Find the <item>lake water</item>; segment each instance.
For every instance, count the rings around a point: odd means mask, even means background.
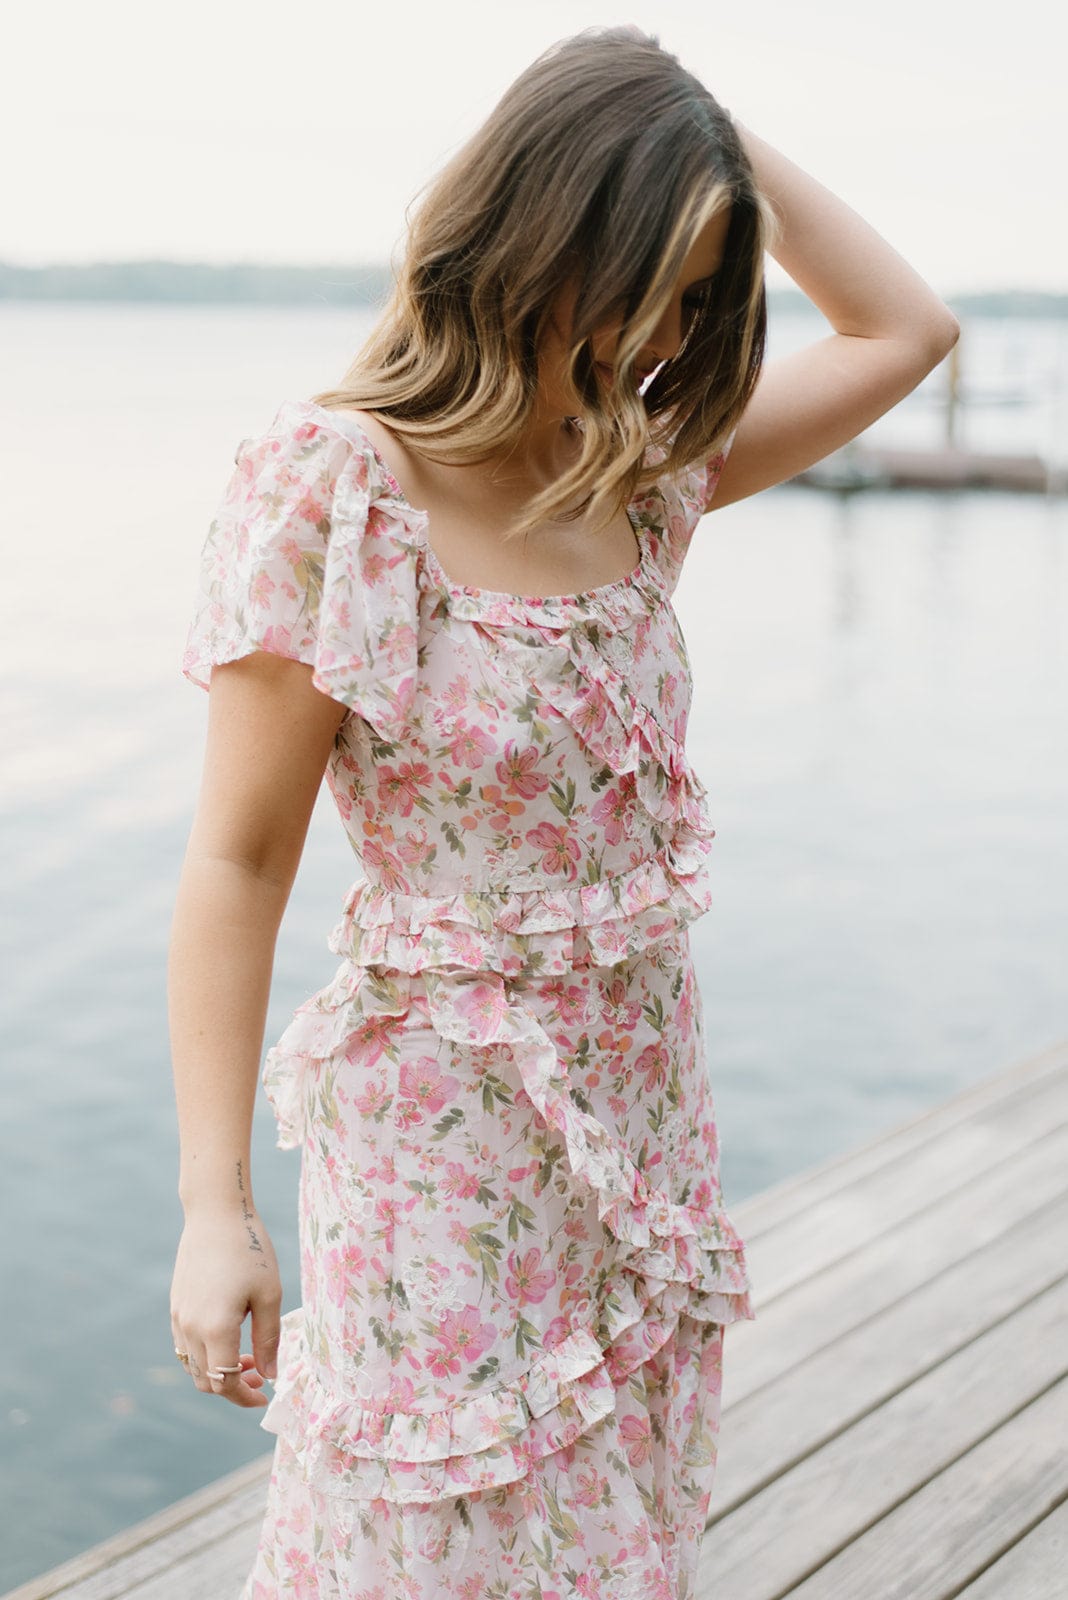
[[[0,1366],[0,1590],[20,1583],[272,1447],[258,1416],[197,1393],[173,1357],[168,1294],[178,1236],[177,1133],[166,1036],[165,957],[170,911],[196,792],[207,698],[177,674],[201,544],[240,439],[267,426],[282,398],[306,396],[338,379],[367,327],[366,314],[332,310],[0,304],[4,604],[0,674],[6,730],[2,800],[5,844],[0,1276],[6,1287]],[[829,495],[788,485],[709,516],[697,532],[676,601],[696,676],[690,747],[717,825],[715,909],[692,929],[704,997],[727,1205],[880,1132],[1068,1033],[1064,907],[1068,900],[1068,503],[999,493]],[[1003,449],[1042,448],[1061,438],[1067,343],[1064,326],[990,323],[964,328],[964,373],[982,393],[964,418],[966,442]],[[336,965],[324,942],[355,871],[339,825],[321,800],[279,942],[267,1042]],[[281,1262],[287,1309],[297,1301],[296,1152],[279,1152],[262,1090],[254,1125],[254,1188]],[[936,374],[872,436],[934,440],[941,379]],[[820,334],[821,321],[796,316],[773,326],[772,352]]]

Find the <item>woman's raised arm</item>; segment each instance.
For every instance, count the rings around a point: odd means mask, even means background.
[[[954,315],[912,267],[855,211],[776,149],[736,122],[758,184],[777,214],[780,230],[769,251],[837,331],[804,349],[767,362],[740,422],[709,509],[714,509],[788,479],[851,440],[902,399],[943,359],[958,339],[959,325]]]

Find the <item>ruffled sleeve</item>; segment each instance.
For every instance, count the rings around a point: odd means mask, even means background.
[[[386,739],[399,737],[411,711],[417,677],[418,614],[416,545],[374,497],[377,483],[372,454],[340,431],[307,419],[284,406],[266,434],[241,441],[235,456],[235,467],[212,521],[202,551],[196,604],[181,668],[191,681],[207,689],[212,667],[262,650],[312,666],[314,686],[362,716]]]
[[[710,507],[718,480],[735,436],[733,430],[719,452],[705,461],[699,462],[676,475],[666,475],[657,484],[662,505],[659,521],[656,554],[657,563],[666,580],[668,593],[674,593],[693,534],[701,518]]]

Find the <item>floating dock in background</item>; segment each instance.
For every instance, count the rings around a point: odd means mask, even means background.
[[[946,383],[944,397],[938,402],[942,412],[941,443],[927,447],[883,447],[868,443],[865,433],[790,480],[801,485],[847,492],[871,489],[916,488],[930,490],[992,489],[1052,495],[1068,493],[1068,437],[1054,441],[1060,463],[1037,453],[1000,453],[964,448],[961,443],[961,416],[974,405],[1025,403],[1028,393],[974,391],[962,383],[960,341],[943,364]],[[1057,432],[1068,434],[1068,412],[1064,405],[1062,376],[1058,399],[1063,424]]]
[[[806,486],[843,491],[907,488],[954,490],[980,488],[1057,495],[1068,492],[1068,469],[1056,469],[1037,455],[983,453],[948,447],[929,449],[876,447],[853,443],[825,458],[790,481]]]
[[[1060,1600],[1068,1585],[1068,1041],[986,1080],[845,1156],[834,1158],[728,1209],[747,1242],[757,1319],[727,1328],[720,1455],[695,1600]],[[2,1600],[235,1600],[252,1564],[271,1461],[271,1452],[9,1594]]]

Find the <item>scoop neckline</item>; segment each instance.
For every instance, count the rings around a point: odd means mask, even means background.
[[[511,593],[458,583],[446,572],[428,537],[430,514],[425,509],[412,506],[373,441],[350,411],[326,408],[311,399],[299,403],[331,419],[344,417],[371,454],[378,470],[403,508],[419,524],[422,546],[436,583],[452,596],[489,603],[541,607],[595,604],[636,588],[647,575],[649,555],[644,528],[633,509],[635,496],[624,508],[636,538],[639,554],[636,564],[620,578],[582,591],[540,596]]]

